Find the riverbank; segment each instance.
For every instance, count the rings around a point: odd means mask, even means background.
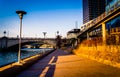
[[[9,51],[11,50],[7,51],[1,51],[0,54],[0,67],[2,67],[11,63],[19,61],[18,60],[18,50],[17,52],[13,51]],[[47,48],[45,49],[35,49],[27,48],[23,48],[25,49],[21,49],[21,57],[20,55],[21,59],[22,59],[33,56],[37,54],[41,54],[46,51],[49,50],[54,50],[52,49]]]
[[[13,77],[19,73],[20,72],[31,66],[33,64],[37,62],[37,61],[45,56],[46,56],[55,50],[49,50],[45,52],[46,53],[38,54],[37,55],[27,58],[23,59],[20,64],[16,62],[14,63],[12,63],[3,67],[0,68],[0,77]]]

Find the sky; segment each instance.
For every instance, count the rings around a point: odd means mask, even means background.
[[[47,32],[46,37],[49,38],[54,38],[56,36],[56,32],[59,31],[59,35],[63,36],[61,37],[66,37],[66,35],[68,31],[74,29],[72,28],[76,28],[75,23],[76,22],[78,23],[78,27],[79,29],[81,24],[82,25],[83,16],[82,11],[82,0],[0,0],[0,33],[0,37],[4,36],[3,32],[6,31],[6,36],[11,37],[17,37],[17,35],[19,35],[20,24],[20,20],[18,15],[16,14],[16,10],[22,10],[27,12],[27,14],[23,16],[22,31],[22,37],[30,37],[43,38],[43,32]]]

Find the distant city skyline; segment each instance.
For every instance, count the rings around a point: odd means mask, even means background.
[[[77,21],[78,23],[78,27],[79,29],[82,24],[83,17],[82,10],[82,0],[35,0],[37,1],[31,0],[27,1],[23,0],[17,1],[19,0],[11,0],[13,1],[5,0],[0,0],[0,11],[1,9],[0,16],[0,37],[4,36],[4,31],[6,31],[6,35],[10,37],[17,37],[19,35],[19,31],[20,21],[18,15],[14,12],[17,10],[23,10],[27,12],[27,13],[28,14],[24,15],[23,20],[22,37],[33,37],[42,38],[44,37],[43,32],[47,32],[46,35],[46,37],[51,38],[51,37],[54,38],[57,33],[58,30],[59,32],[59,34],[64,37],[66,37],[66,33],[70,30],[74,28],[76,28],[75,22]]]

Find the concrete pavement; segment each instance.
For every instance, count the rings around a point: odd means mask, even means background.
[[[108,65],[102,64],[98,62],[92,60],[79,56],[74,55],[62,50],[57,50],[53,52],[47,56],[40,60],[36,63],[26,70],[22,72],[18,75],[15,77],[120,77],[120,69],[113,67],[112,67]]]

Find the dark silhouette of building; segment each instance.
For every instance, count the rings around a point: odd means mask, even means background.
[[[107,1],[103,0],[83,0],[83,24],[84,24],[89,21],[99,16],[100,15],[105,12],[105,5],[106,3],[105,2]]]

